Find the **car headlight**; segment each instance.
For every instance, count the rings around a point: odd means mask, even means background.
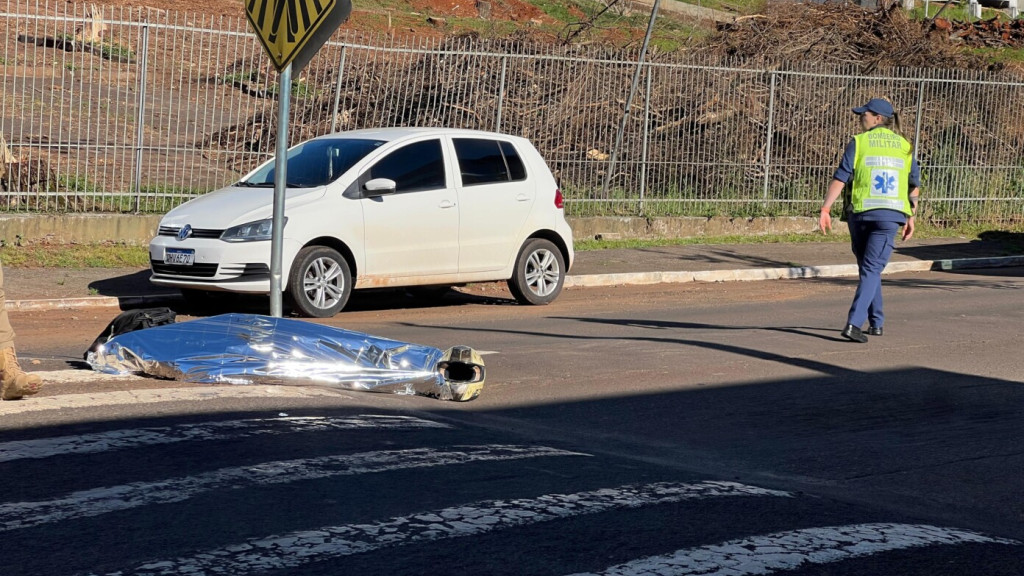
[[[271,240],[273,219],[269,218],[263,220],[251,222],[229,228],[221,234],[220,239],[229,242],[267,241]],[[283,223],[287,223],[287,218],[283,218]]]

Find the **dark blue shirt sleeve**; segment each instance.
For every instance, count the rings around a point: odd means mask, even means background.
[[[839,165],[833,174],[833,179],[848,183],[852,180],[855,160],[856,143],[855,139],[851,139],[845,149]]]
[[[921,184],[920,165],[915,157],[912,161],[911,169],[908,180],[909,182],[909,188],[912,190],[917,187],[919,188]]]

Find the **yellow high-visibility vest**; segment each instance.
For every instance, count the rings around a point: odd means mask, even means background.
[[[912,163],[912,146],[905,138],[886,128],[879,127],[855,136],[855,150],[854,173],[850,195],[854,214],[876,209],[887,209],[899,211],[908,216],[912,215],[909,199],[909,179]]]

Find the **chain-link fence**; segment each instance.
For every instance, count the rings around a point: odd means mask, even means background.
[[[1010,75],[959,70],[887,70],[864,75],[855,69],[791,66],[784,69],[744,66],[704,55],[700,62],[675,53],[649,56],[640,71],[635,98],[629,100],[638,54],[593,47],[543,45],[520,39],[428,38],[399,42],[387,34],[372,35],[342,28],[292,83],[290,142],[326,133],[363,127],[440,125],[503,131],[531,138],[559,176],[569,214],[576,216],[748,216],[805,215],[816,211],[843,147],[858,127],[850,108],[878,95],[892,100],[900,112],[903,132],[914,144],[922,164],[927,215],[936,220],[1020,221],[1024,215],[1024,120],[1019,112],[1024,83]],[[214,18],[137,9],[106,9],[90,16],[80,4],[8,2],[2,15],[0,131],[12,155],[0,164],[0,208],[7,211],[162,212],[194,196],[227,184],[272,155],[275,146],[277,76],[243,19]]]

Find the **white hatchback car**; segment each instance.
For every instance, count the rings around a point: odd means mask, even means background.
[[[297,312],[311,317],[331,317],[344,307],[353,289],[407,286],[451,285],[506,279],[512,293],[521,303],[546,304],[557,298],[574,257],[571,229],[565,220],[561,191],[542,157],[528,139],[482,131],[424,128],[385,128],[337,133],[303,142],[288,151],[282,258],[282,288]],[[271,160],[229,187],[195,198],[165,214],[149,247],[153,284],[179,288],[188,299],[213,291],[269,294],[275,162]]]

